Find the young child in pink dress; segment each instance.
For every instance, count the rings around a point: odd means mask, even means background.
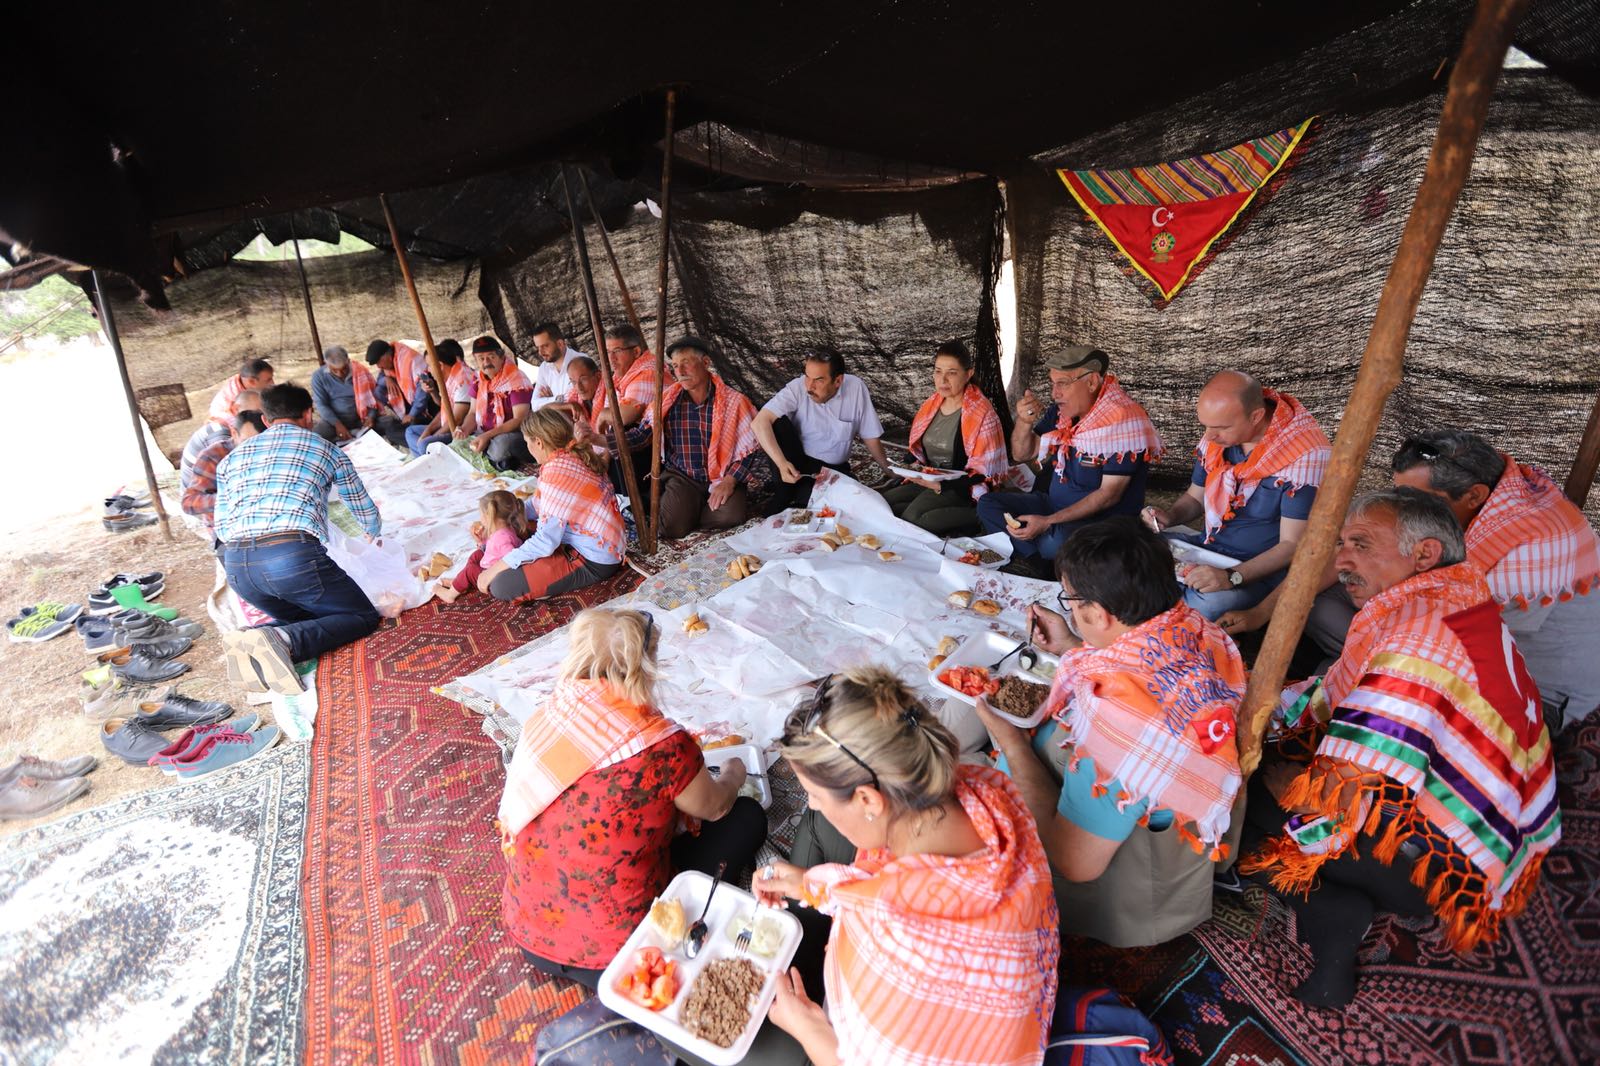
[[[495,490],[484,495],[480,502],[480,521],[473,524],[471,532],[480,545],[471,555],[453,581],[441,577],[434,589],[443,602],[454,602],[460,594],[472,589],[485,569],[491,567],[509,552],[523,543],[531,533],[523,502],[509,491]]]

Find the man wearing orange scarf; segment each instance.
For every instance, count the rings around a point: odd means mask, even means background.
[[[1311,946],[1316,966],[1294,994],[1312,1005],[1340,1008],[1354,995],[1356,950],[1377,911],[1439,916],[1445,943],[1463,953],[1495,939],[1533,895],[1543,857],[1560,838],[1560,819],[1550,735],[1541,717],[1539,695],[1480,570],[1471,562],[1459,523],[1438,496],[1400,487],[1359,496],[1347,512],[1335,561],[1340,580],[1359,609],[1340,658],[1326,674],[1285,690],[1282,715],[1299,751],[1315,747],[1308,765],[1280,762],[1265,765],[1252,786],[1243,873],[1264,875],[1299,911],[1298,929]]]
[[[1162,454],[1161,440],[1143,408],[1129,396],[1109,370],[1109,356],[1098,348],[1070,347],[1047,357],[1053,405],[1047,409],[1027,390],[1017,405],[1018,418],[1011,439],[1012,454],[1018,458],[1039,457],[1039,478],[1032,493],[991,492],[978,499],[977,514],[986,533],[1007,532],[1013,543],[1013,557],[1049,576],[1049,566],[1062,544],[1079,528],[1111,515],[1137,515],[1144,504],[1148,465]]]
[[[470,439],[472,449],[484,454],[499,469],[512,469],[533,462],[523,438],[520,426],[531,410],[533,387],[513,356],[509,356],[493,336],[485,335],[474,339],[472,353],[479,366],[480,375],[472,407],[455,432],[455,439]]]
[[[748,515],[748,492],[763,485],[769,476],[753,427],[756,409],[749,399],[726,384],[712,370],[709,343],[689,335],[669,345],[666,355],[676,382],[662,393],[663,433],[660,532],[665,539],[680,539],[696,528],[725,529],[743,523]],[[636,448],[649,441],[653,426],[654,410],[649,408],[640,422],[625,433],[626,446]],[[633,501],[636,515],[643,501]]]
[[[1214,863],[1230,856],[1239,828],[1234,817],[1241,784],[1234,716],[1247,679],[1242,661],[1230,638],[1181,600],[1169,545],[1132,516],[1118,516],[1078,530],[1056,556],[1066,618],[1035,604],[1030,610],[1040,646],[1063,656],[1046,705],[1054,721],[1034,737],[997,716],[980,700],[979,714],[1034,816],[1057,879],[1062,931],[1089,936],[1119,947],[1145,946],[1177,937],[1211,916]]]
[[[1331,452],[1327,438],[1308,411],[1294,397],[1263,388],[1250,374],[1225,370],[1208,381],[1197,402],[1197,415],[1205,431],[1197,449],[1191,485],[1170,510],[1147,508],[1145,518],[1157,531],[1203,517],[1204,533],[1180,538],[1238,561],[1232,568],[1192,564],[1184,568],[1185,600],[1209,619],[1256,605],[1281,582],[1303,531]]]

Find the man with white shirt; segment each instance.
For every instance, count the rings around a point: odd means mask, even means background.
[[[534,376],[534,408],[562,399],[572,387],[567,373],[570,358],[586,354],[569,347],[560,326],[548,320],[534,327],[533,338],[541,362]]]
[[[774,463],[781,480],[774,485],[770,513],[808,503],[815,476],[825,465],[848,474],[848,454],[852,441],[859,436],[875,460],[887,470],[888,460],[881,441],[882,429],[865,382],[846,372],[843,357],[830,349],[818,349],[806,354],[802,376],[792,380],[761,409],[752,425],[759,444]]]

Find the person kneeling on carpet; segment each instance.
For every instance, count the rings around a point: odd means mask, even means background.
[[[472,524],[471,534],[479,544],[453,579],[440,578],[434,590],[439,599],[447,603],[454,602],[457,597],[473,588],[486,567],[493,566],[508,553],[523,544],[530,535],[530,526],[522,501],[509,491],[495,490],[484,495],[480,501],[479,521]]]
[[[526,505],[527,515],[536,521],[532,535],[477,576],[476,587],[502,601],[523,601],[571,592],[609,578],[621,568],[625,549],[625,529],[614,491],[606,475],[607,459],[587,446],[575,445],[573,425],[558,407],[544,407],[527,416],[521,427],[529,449],[539,465],[538,484]]]
[[[508,870],[501,913],[512,938],[538,970],[596,988],[600,975],[677,872],[693,869],[710,874],[724,861],[730,882],[752,861],[767,832],[766,814],[755,800],[739,795],[748,771],[735,759],[713,778],[693,737],[656,706],[658,631],[651,615],[642,611],[588,609],[570,623],[569,649],[550,697],[525,721],[510,765],[498,813]],[[682,816],[701,821],[698,830],[674,836]]]
[[[1347,511],[1335,560],[1340,580],[1358,608],[1340,658],[1325,675],[1285,690],[1280,704],[1286,745],[1313,752],[1307,765],[1267,763],[1252,781],[1243,873],[1263,876],[1296,907],[1299,931],[1312,949],[1316,967],[1293,994],[1313,1006],[1341,1008],[1355,995],[1357,950],[1377,911],[1439,916],[1446,945],[1463,954],[1497,939],[1507,921],[1522,912],[1537,888],[1543,856],[1561,839],[1561,821],[1550,736],[1542,716],[1539,692],[1477,565],[1468,561],[1463,532],[1445,501],[1416,488],[1376,491],[1357,498]]]

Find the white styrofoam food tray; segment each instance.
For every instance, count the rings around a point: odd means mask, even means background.
[[[1000,557],[995,561],[988,563],[966,564],[975,566],[981,569],[991,570],[998,569],[1008,563],[1011,555],[1009,543],[1003,548],[969,537],[956,537],[948,540],[941,549],[945,558],[959,562],[962,555],[969,551],[978,551],[986,549],[996,552]]]
[[[892,465],[888,468],[893,472],[903,477],[933,481],[940,481],[951,480],[966,476],[966,471],[936,470],[932,472],[921,471],[915,468]]]
[[[820,536],[835,530],[837,520],[835,516],[821,517],[813,511],[811,518],[805,522],[795,523],[789,520],[794,515],[791,511],[785,513],[784,522],[778,527],[778,532],[789,535],[802,536]]]
[[[743,762],[748,773],[759,777],[752,776],[749,780],[751,784],[759,787],[760,793],[758,801],[764,809],[771,806],[772,796],[766,773],[766,764],[761,750],[751,744],[736,744],[706,750],[702,753],[707,767],[721,767],[737,759]]]
[[[786,911],[760,907],[752,895],[725,882],[716,889],[706,921],[709,933],[698,958],[689,960],[681,945],[667,946],[646,921],[637,928],[600,977],[599,998],[607,1008],[717,1066],[732,1066],[745,1058],[774,998],[778,976],[785,974],[802,938],[799,922]],[[740,918],[754,913],[758,920],[779,922],[784,934],[776,953],[770,959],[751,952],[745,956],[763,976],[762,988],[751,1010],[750,1019],[738,1040],[730,1048],[723,1048],[690,1033],[680,1022],[679,1010],[700,972],[714,960],[738,957],[728,927]],[[630,964],[635,950],[648,946],[658,947],[677,964],[681,985],[673,1003],[659,1012],[634,1004],[615,990],[615,985]],[[660,897],[680,901],[690,925],[699,917],[712,885],[711,877],[693,870],[677,875]]]
[[[936,669],[929,672],[929,683],[940,691],[975,706],[975,698],[952,688],[939,680],[938,675],[956,666],[981,666],[986,668],[1017,646],[1020,638],[992,631],[985,631],[968,638]],[[1014,653],[992,676],[998,678],[1014,676],[1048,687],[1060,662],[1058,658],[1036,648],[1040,660],[1033,672],[1022,669]],[[991,702],[990,706],[997,716],[1022,728],[1030,728],[1045,720],[1045,705],[1043,701],[1033,716],[1020,718],[1002,711]]]
[[[1241,561],[1196,545],[1168,536],[1168,542],[1178,566],[1206,565],[1222,569],[1236,568]]]

